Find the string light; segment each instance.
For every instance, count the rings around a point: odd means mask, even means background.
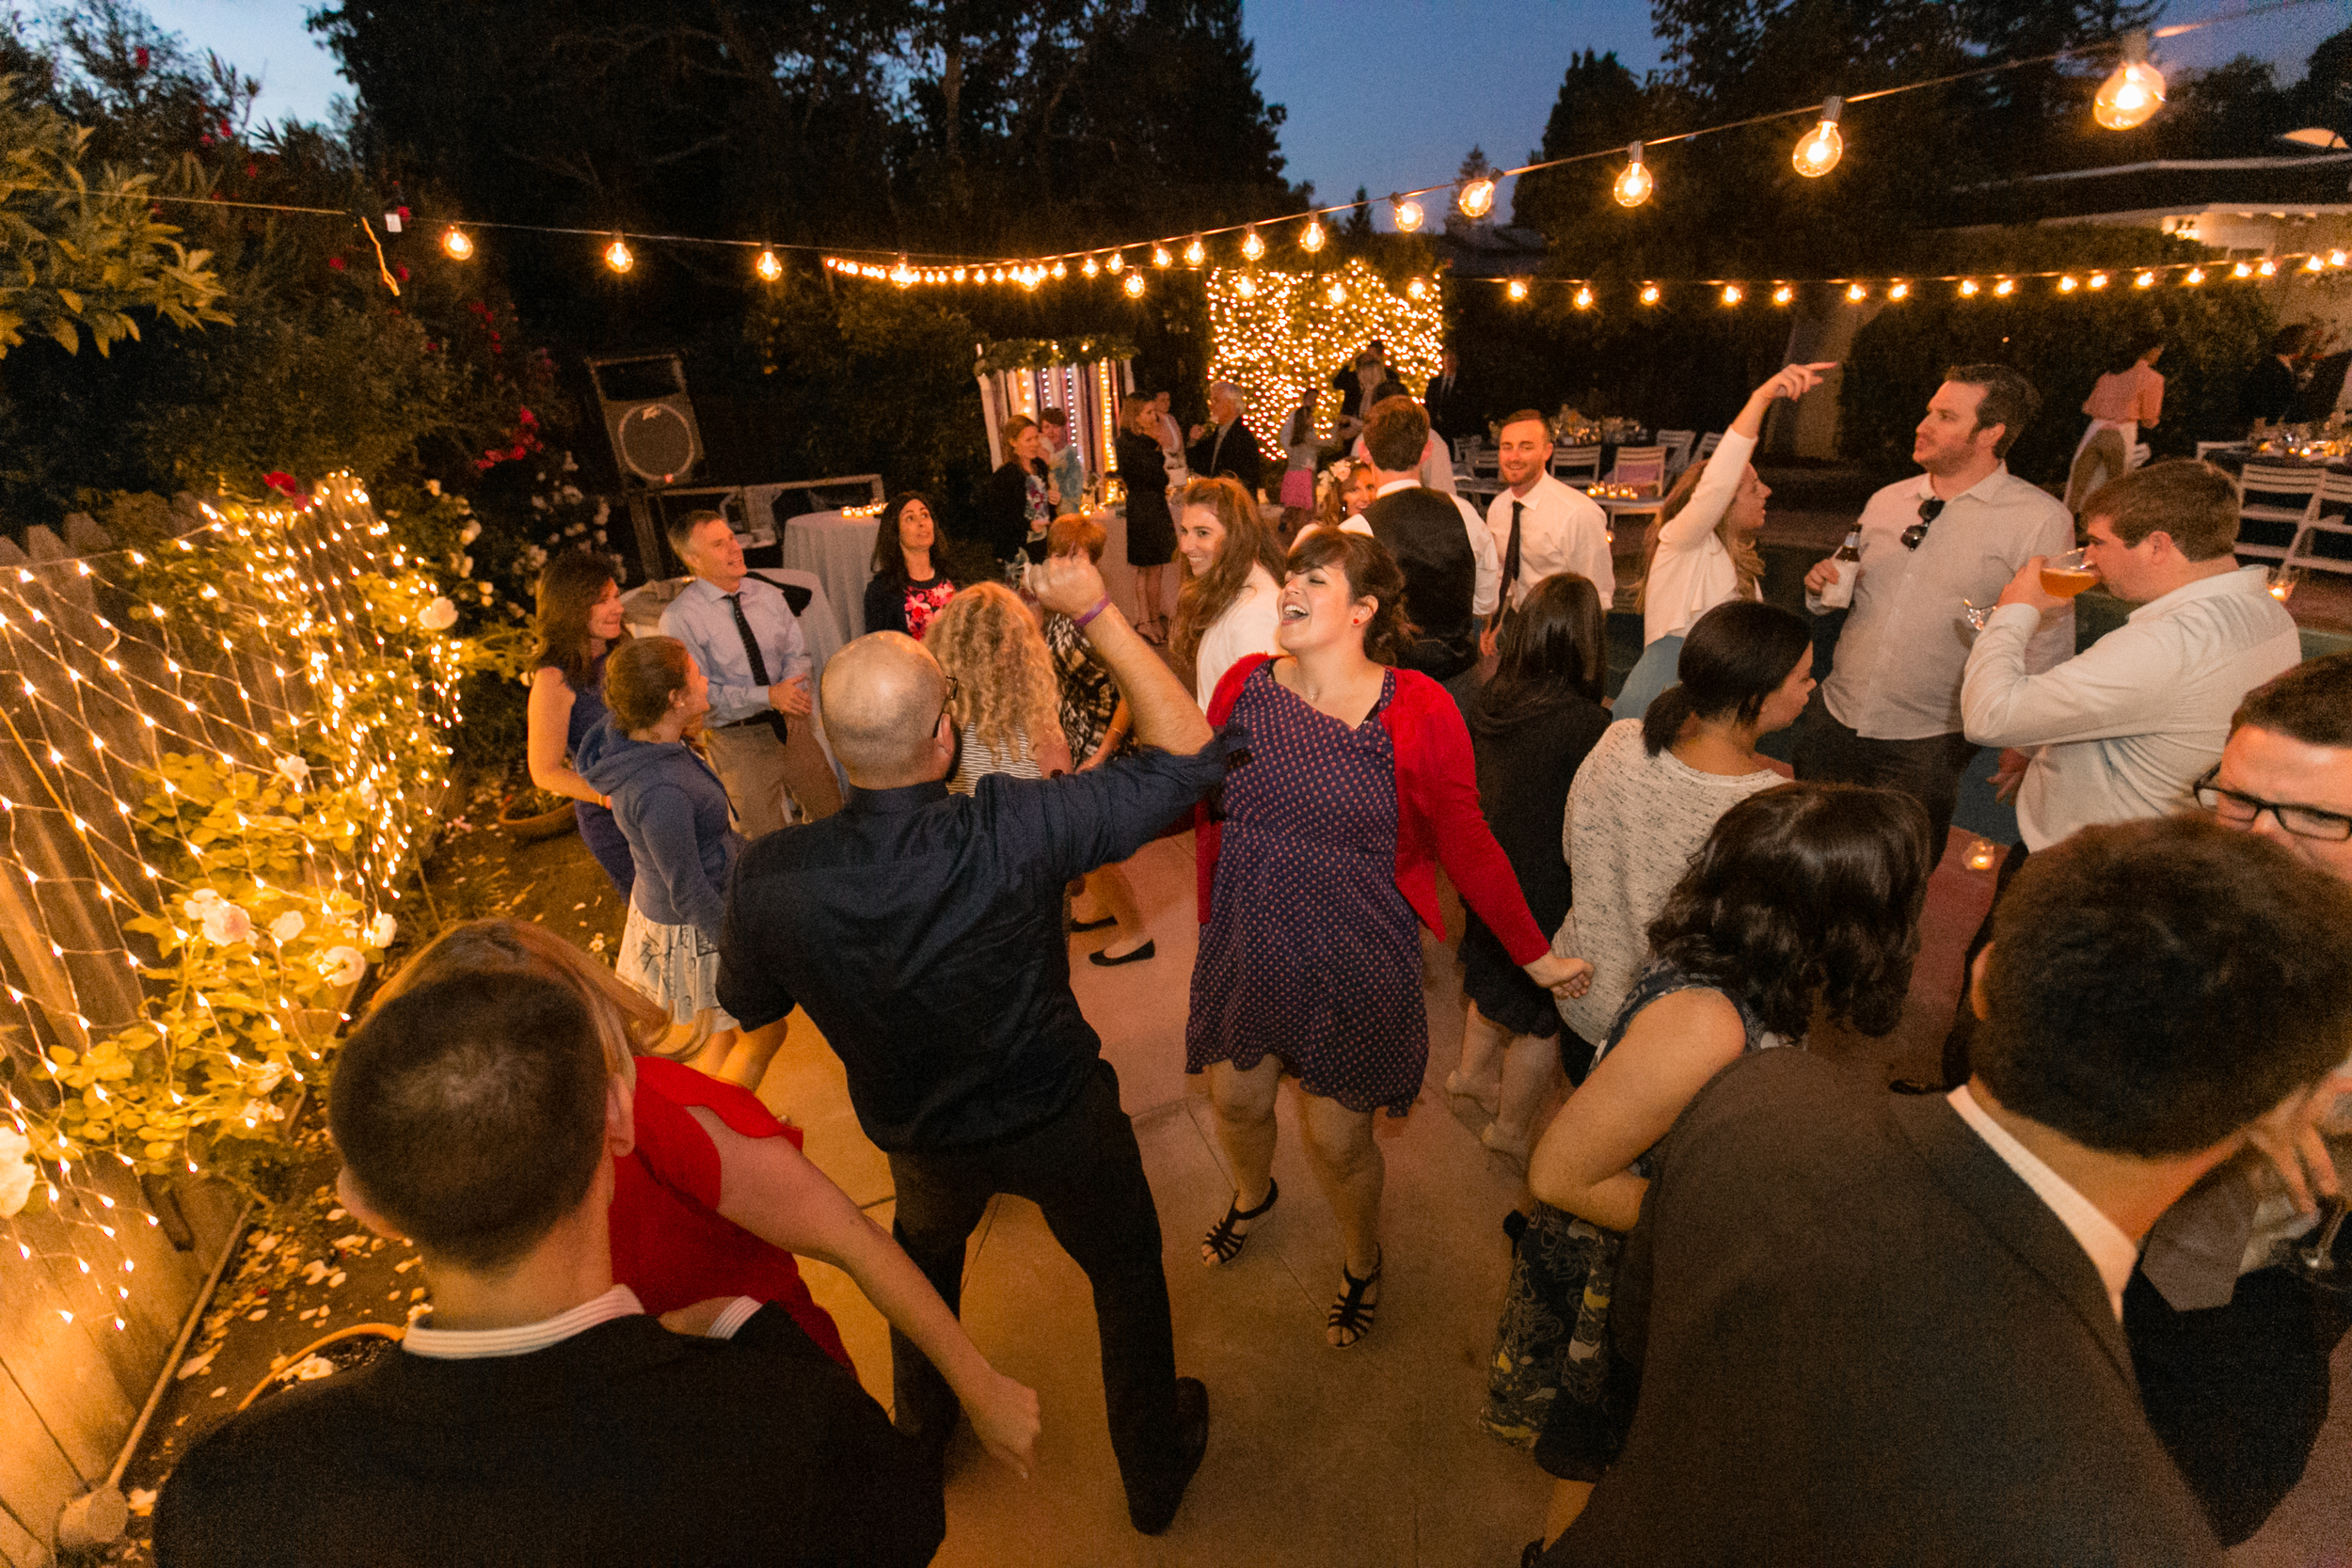
[[[1200,238],[1196,234],[1184,250],[1184,260],[1188,266],[1197,268],[1204,263],[1206,257],[1205,247]]]
[[[1637,207],[1648,199],[1654,189],[1654,182],[1643,161],[1644,144],[1636,140],[1628,147],[1629,164],[1615,179],[1613,188],[1614,199],[1621,205],[1628,208]]]
[[[1580,285],[1571,300],[1573,308],[1581,310],[1588,310],[1594,308],[1595,296],[1589,286]],[[1518,297],[1524,298],[1524,289]]]
[[[1799,141],[1792,154],[1792,164],[1797,173],[1807,178],[1819,178],[1833,170],[1842,158],[1843,143],[1838,122],[1842,112],[1842,98],[1833,96],[1823,103],[1820,120],[1814,130]]]
[[[1775,287],[1771,297],[1773,305],[1777,307],[1788,307],[1794,298],[1793,286],[1784,283]]]
[[[1154,245],[1152,256],[1152,265],[1164,269],[1169,267],[1174,260],[1165,245]]]
[[[2100,125],[2114,130],[2133,130],[2155,114],[2165,102],[2166,83],[2162,73],[2147,61],[2148,35],[2142,30],[2126,34],[2122,43],[2122,61],[2102,85],[2093,100],[2093,117]]]
[[[755,263],[755,271],[763,280],[772,284],[784,275],[782,263],[771,249],[763,249]]]
[[[1335,307],[1343,305],[1346,302],[1347,293],[1343,283],[1338,277],[1330,280],[1326,295],[1329,304]]]
[[[1409,233],[1419,230],[1424,219],[1424,212],[1420,202],[1409,198],[1399,198],[1392,196],[1392,218],[1399,231]]]
[[[1302,248],[1310,254],[1319,253],[1323,249],[1327,240],[1327,234],[1317,216],[1311,215],[1303,228],[1299,242]]]
[[[2267,278],[2275,276],[2277,272],[2276,261],[2265,256],[2256,267],[2256,271],[2259,276]]]
[[[603,259],[610,269],[617,274],[626,274],[634,266],[634,256],[623,238],[616,235],[603,254]]]
[[[2108,275],[2103,271],[2091,273],[2088,279],[2088,287],[2092,290],[2101,290],[2107,286],[2109,279]]]
[[[1506,295],[1513,303],[1523,302],[1529,297],[1530,290],[1528,280],[1520,277],[1512,277],[1506,283]],[[1589,290],[1585,295],[1589,299]]]
[[[2071,276],[2061,277],[2057,285],[2058,292],[2061,293],[2070,293],[2075,291],[2079,286],[2077,279]]]
[[[441,245],[446,254],[457,261],[468,261],[474,253],[474,242],[461,229],[452,226],[445,230],[441,238]]]
[[[2152,287],[2155,281],[2155,274],[2151,270],[2142,270],[2134,277],[2134,287],[2144,289]]]
[[[1416,388],[1439,369],[1443,347],[1444,305],[1441,280],[1428,280],[1419,300],[1357,258],[1350,258],[1334,272],[1215,266],[1203,278],[1213,346],[1209,376],[1243,387],[1261,441],[1270,441],[1303,390],[1327,386],[1332,365],[1349,362],[1365,342],[1377,339],[1386,345],[1388,363],[1398,380]],[[1319,408],[1319,429],[1327,436],[1336,415],[1334,400],[1326,398]],[[1256,284],[1255,293],[1244,292],[1245,282]],[[1343,298],[1331,299],[1335,284]]]
[[[1996,284],[1994,291],[1996,296],[2006,297],[2014,293],[2015,284],[2013,278],[2002,277]],[[2099,286],[2095,280],[2093,287]]]
[[[2191,286],[2201,284],[2205,279],[2205,275],[2202,267],[2191,267],[2184,277],[2184,284]]]
[[[1484,218],[1491,212],[1497,193],[1496,182],[1491,178],[1482,176],[1463,185],[1457,197],[1457,206],[1464,215],[1474,220]]]
[[[1254,298],[1259,291],[1255,277],[1245,274],[1235,281],[1234,290],[1239,296],[1245,298]]]
[[[1421,300],[1426,296],[1429,285],[1422,277],[1416,277],[1408,281],[1406,292],[1408,298],[1417,301]]]
[[[1890,301],[1899,302],[1907,298],[1911,291],[1908,281],[1897,280],[1889,286],[1887,296]]]
[[[1979,286],[1974,278],[1964,278],[1960,282],[1957,292],[1961,297],[1975,297],[1980,291]]]
[[[1744,296],[1738,284],[1724,284],[1722,293],[1722,303],[1726,307],[1734,307],[1740,304]]]
[[[1126,265],[1122,251],[1112,251],[1104,262],[1106,272],[1114,276],[1120,274]]]
[[[2324,270],[2326,263],[2320,256],[2315,253],[2309,257],[2305,263],[2305,270],[2316,273]]]
[[[1146,285],[1144,276],[1141,272],[1134,272],[1127,275],[1122,285],[1123,292],[1130,299],[1139,299],[1145,292]]]
[[[1262,259],[1266,251],[1265,243],[1255,228],[1251,227],[1246,232],[1240,245],[1241,254],[1248,261],[1253,262]]]
[[[1645,306],[1656,306],[1663,295],[1660,286],[1655,282],[1645,282],[1640,293],[1640,302]]]
[[[1081,267],[1082,275],[1090,279],[1097,277],[1101,270],[1100,263],[1094,256],[1089,256],[1084,261]]]

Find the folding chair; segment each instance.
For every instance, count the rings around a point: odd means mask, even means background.
[[[2196,445],[2196,458],[2203,461],[2216,451],[2242,453],[2249,450],[2246,441],[2198,441]]]
[[[2238,477],[2241,515],[2240,536],[2235,552],[2240,558],[2253,557],[2284,562],[2318,512],[2321,487],[2328,473],[2323,467],[2276,467],[2248,463]]]
[[[1666,467],[1666,449],[1661,445],[1619,448],[1608,483],[1633,487],[1638,494],[1658,495],[1664,489]]]
[[[1693,461],[1704,462],[1712,456],[1722,441],[1723,432],[1710,432],[1701,437],[1693,456]]]
[[[1665,476],[1669,482],[1677,477],[1692,461],[1696,440],[1696,433],[1689,430],[1661,430],[1658,436],[1659,443],[1664,450],[1666,457]]]
[[[1554,476],[1569,483],[1581,478],[1588,482],[1597,482],[1602,451],[1600,445],[1556,448],[1550,469]]]
[[[2309,516],[2283,558],[2287,565],[2352,575],[2352,475],[2328,470]],[[2323,553],[2319,548],[2323,535],[2344,543]]]

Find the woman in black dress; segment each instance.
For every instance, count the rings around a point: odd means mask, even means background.
[[[1573,573],[1542,578],[1502,629],[1496,675],[1476,694],[1466,716],[1473,746],[1482,812],[1509,861],[1535,922],[1548,935],[1558,928],[1571,904],[1571,872],[1561,854],[1559,826],[1574,774],[1612,721],[1599,704],[1606,666],[1602,607],[1593,583]],[[1476,1098],[1493,1117],[1480,1136],[1486,1146],[1523,1163],[1532,1145],[1534,1117],[1559,1064],[1572,1082],[1581,1082],[1590,1060],[1592,1045],[1565,1032],[1552,996],[1528,977],[1475,912],[1467,911],[1459,953],[1468,1005],[1461,1066],[1445,1080],[1449,1093]]]
[[[926,497],[912,493],[896,498],[882,514],[864,606],[864,631],[893,630],[921,640],[930,619],[942,610],[959,588],[941,561],[947,546]]]
[[[1060,499],[1046,467],[1041,433],[1033,420],[1017,414],[1006,422],[1000,439],[1009,457],[982,486],[983,537],[995,559],[1007,567],[1043,560],[1045,532],[1058,510]]]
[[[1175,555],[1175,531],[1167,495],[1168,478],[1155,402],[1133,397],[1122,406],[1125,419],[1114,441],[1115,463],[1126,491],[1127,561],[1136,571],[1139,633],[1153,642],[1165,642],[1168,622],[1168,569]]]

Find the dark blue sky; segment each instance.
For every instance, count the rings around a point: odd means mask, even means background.
[[[1244,0],[1265,99],[1288,106],[1281,140],[1292,178],[1312,180],[1323,201],[1343,200],[1360,183],[1375,195],[1448,181],[1474,143],[1501,166],[1516,165],[1536,146],[1570,53],[1582,49],[1614,50],[1637,74],[1659,64],[1645,0]],[[261,115],[324,119],[331,97],[350,90],[302,20],[314,0],[144,0],[152,14],[199,52],[213,48],[264,81]],[[2161,42],[2156,56],[2168,70],[2201,68],[2247,52],[2276,62],[2282,80],[2299,79],[2312,46],[2352,23],[2352,0],[2328,0]],[[2235,8],[2239,0],[2172,0],[2168,18],[2182,21]]]

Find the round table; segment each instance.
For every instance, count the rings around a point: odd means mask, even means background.
[[[835,509],[802,515],[786,522],[781,542],[781,562],[787,568],[812,573],[819,581],[845,642],[864,634],[864,593],[871,575],[871,563],[879,528],[879,516],[848,517]]]

